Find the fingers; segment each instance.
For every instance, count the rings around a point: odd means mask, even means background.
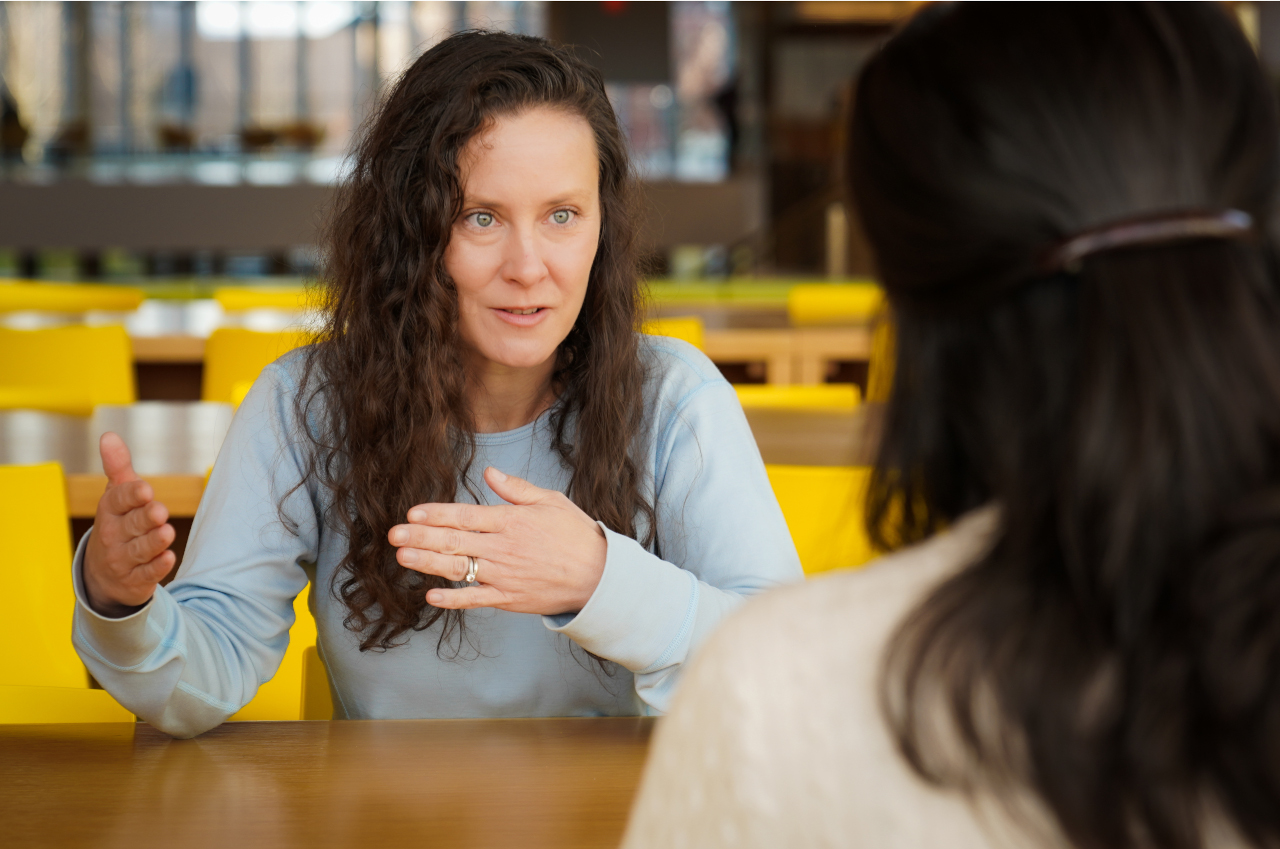
[[[479,557],[489,556],[492,535],[458,530],[450,527],[439,527],[410,524],[394,526],[388,533],[388,540],[392,545],[403,548],[420,549],[447,555],[473,555]]]
[[[151,502],[154,497],[154,491],[150,484],[142,480],[133,480],[117,485],[109,485],[99,502],[101,508],[111,515],[123,516],[133,510],[146,505]]]
[[[124,545],[124,553],[130,562],[137,565],[148,564],[162,555],[172,543],[176,535],[174,528],[168,524],[164,524],[142,535],[133,538]]]
[[[142,536],[149,532],[166,524],[169,517],[167,509],[162,503],[150,501],[130,511],[123,516],[122,529],[127,539]]]
[[[494,467],[487,467],[484,473],[485,480],[497,495],[511,504],[524,505],[540,503],[549,496],[561,494],[556,491],[542,489],[522,479],[502,472]]]
[[[468,561],[466,556],[440,553],[412,548],[399,548],[396,554],[397,562],[401,565],[416,571],[439,576],[452,581],[463,581],[468,571]],[[484,564],[481,560],[481,569]]]
[[[163,579],[176,565],[176,556],[173,551],[167,549],[137,569],[146,580],[157,583]]]
[[[408,511],[407,518],[411,523],[479,532],[499,532],[505,528],[507,507],[501,506],[496,507],[471,504],[459,504],[429,503],[416,506]]]
[[[109,485],[116,485],[138,480],[137,476],[132,467],[130,451],[120,436],[112,432],[108,432],[101,435],[99,447],[104,471],[108,478]]]
[[[470,609],[484,607],[501,607],[511,601],[506,594],[494,587],[485,585],[455,589],[433,589],[427,593],[427,602],[438,608],[449,609]]]

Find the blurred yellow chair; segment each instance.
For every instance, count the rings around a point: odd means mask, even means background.
[[[292,350],[310,343],[312,335],[303,331],[261,332],[236,328],[219,328],[212,333],[206,345],[205,354],[202,400],[231,403],[235,400],[237,383],[252,383],[267,365]]]
[[[79,688],[9,685],[0,684],[0,724],[73,723],[96,722],[135,722],[135,716],[104,690]]]
[[[133,716],[103,691],[90,690],[88,674],[73,647],[71,639],[75,602],[71,571],[72,556],[65,481],[61,468],[56,462],[29,466],[0,466],[0,574],[9,597],[13,600],[0,624],[0,722],[58,722],[128,720]]]
[[[704,341],[705,333],[702,318],[695,317],[682,317],[660,318],[646,320],[642,326],[642,332],[651,335],[666,336],[676,338],[687,342],[700,350],[704,350]]]
[[[297,720],[303,717],[305,655],[308,649],[314,649],[317,633],[315,622],[308,605],[310,585],[294,599],[295,622],[290,631],[290,642],[279,668],[273,678],[261,686],[252,700],[239,711],[230,717],[230,721],[255,720]]]
[[[144,299],[144,292],[139,288],[90,284],[64,284],[16,280],[0,280],[0,312],[25,311],[80,313],[97,310],[119,312],[129,312],[137,309]]]
[[[245,287],[221,287],[214,290],[214,298],[225,311],[231,312],[261,309],[272,309],[294,311],[322,308],[324,293],[319,288],[300,286],[247,286]]]
[[[878,556],[866,535],[863,514],[870,467],[836,467],[767,465],[766,470],[775,495],[783,512],[806,574],[814,574],[836,569],[863,565]]]
[[[852,412],[859,405],[861,398],[859,387],[854,384],[772,385],[738,384],[735,388],[740,402],[744,409],[771,409]]]
[[[883,290],[876,284],[869,282],[856,283],[800,284],[792,286],[788,294],[787,306],[789,319],[793,325],[809,325],[867,323],[873,320],[879,312],[884,301]]]
[[[123,326],[69,326],[37,330],[17,330],[0,328],[0,409],[28,408],[88,415],[97,404],[132,404],[136,399],[131,343]]]
[[[334,712],[331,692],[329,687],[327,671],[315,645],[311,646],[304,653],[303,664],[302,720],[329,720],[333,718]]]

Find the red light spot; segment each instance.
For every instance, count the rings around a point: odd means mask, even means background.
[[[628,3],[624,0],[608,0],[600,3],[606,15],[617,16],[625,13]]]

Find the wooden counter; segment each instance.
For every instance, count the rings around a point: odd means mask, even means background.
[[[595,718],[587,719],[285,722],[227,723],[193,740],[173,740],[145,724],[0,726],[0,816],[6,845],[121,847],[125,849],[227,847],[250,849],[257,847],[452,847],[580,849],[617,846],[638,784],[654,720],[643,718]]]

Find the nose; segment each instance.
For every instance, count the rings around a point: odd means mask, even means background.
[[[532,228],[513,227],[511,235],[506,244],[501,272],[503,279],[511,283],[524,286],[530,286],[544,279],[548,272],[547,267],[542,257],[537,237]]]

